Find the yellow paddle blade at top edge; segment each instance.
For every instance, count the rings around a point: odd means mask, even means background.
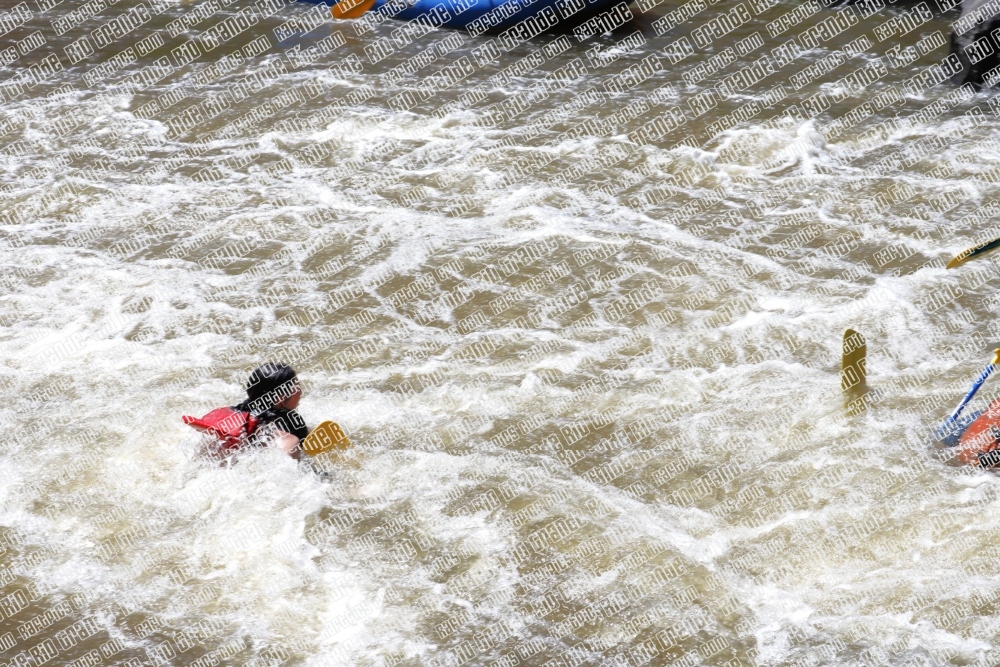
[[[334,19],[354,19],[362,16],[375,4],[375,0],[342,0],[331,7],[331,13]]]
[[[997,248],[1000,247],[1000,237],[993,240],[973,246],[962,251],[947,263],[946,270],[960,266]]]
[[[351,443],[338,424],[331,421],[324,421],[315,428],[305,439],[302,444],[302,450],[308,454],[314,456],[324,452],[336,449],[343,450],[351,447]]]

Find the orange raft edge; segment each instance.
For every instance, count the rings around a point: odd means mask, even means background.
[[[1000,466],[1000,397],[991,403],[988,409],[984,412],[969,425],[962,434],[957,445],[956,457],[964,464],[984,468]]]

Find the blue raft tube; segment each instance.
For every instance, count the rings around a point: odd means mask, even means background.
[[[356,19],[370,13],[377,20],[386,18],[423,23],[429,26],[468,30],[474,34],[489,32],[502,32],[518,26],[511,34],[504,34],[512,40],[522,41],[542,32],[572,27],[575,32],[591,35],[605,32],[631,18],[631,14],[622,0],[339,0],[305,0],[313,3],[330,5],[335,19]]]

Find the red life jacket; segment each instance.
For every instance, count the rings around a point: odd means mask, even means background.
[[[248,412],[239,411],[229,407],[224,407],[213,410],[203,417],[181,416],[184,423],[213,436],[219,441],[224,451],[229,451],[237,449],[246,443],[248,438],[257,428],[259,421]]]

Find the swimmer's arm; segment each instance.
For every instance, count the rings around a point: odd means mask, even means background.
[[[299,460],[301,451],[299,438],[292,434],[280,430],[276,430],[273,437],[273,441],[280,450],[288,454],[295,460]]]

